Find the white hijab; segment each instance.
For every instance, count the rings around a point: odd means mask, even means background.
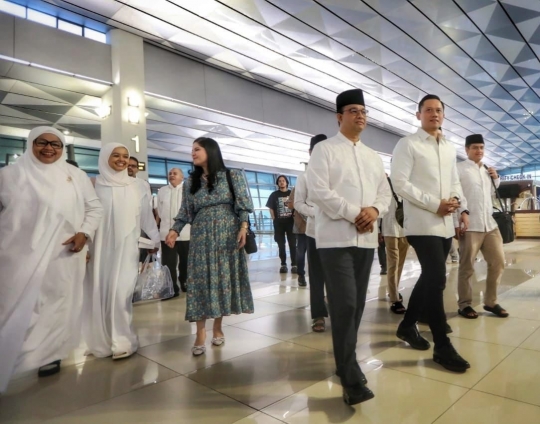
[[[36,248],[42,231],[42,226],[47,226],[48,222],[42,222],[47,214],[42,212],[49,208],[56,212],[72,225],[74,230],[78,230],[84,218],[84,199],[74,177],[75,169],[65,161],[65,137],[61,132],[51,127],[42,126],[34,128],[29,134],[27,141],[27,150],[13,166],[18,184],[24,183],[23,190],[30,190],[32,199],[34,199],[33,207],[38,209],[35,213],[36,226],[31,239],[31,247]],[[49,164],[42,163],[33,153],[33,141],[43,134],[54,134],[64,145],[62,155],[56,162]],[[64,201],[65,192],[60,188],[66,183],[73,183],[77,194],[77,200],[76,204]],[[25,209],[31,205],[20,205]],[[21,211],[21,219],[24,211]]]
[[[136,226],[137,220],[140,215],[141,201],[141,193],[139,187],[135,178],[129,177],[127,172],[127,168],[122,171],[117,171],[111,168],[109,164],[109,160],[112,153],[116,148],[120,147],[124,148],[129,152],[126,146],[119,143],[107,143],[100,151],[98,167],[100,175],[96,179],[96,191],[103,205],[105,219],[109,219],[112,223],[114,227],[115,241],[115,247],[121,246],[125,239],[133,230]]]

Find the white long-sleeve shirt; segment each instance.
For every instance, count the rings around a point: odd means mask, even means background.
[[[391,192],[386,177],[382,161],[376,152],[360,142],[353,143],[338,131],[337,135],[316,145],[312,153],[306,174],[309,200],[316,205],[315,222],[315,236],[318,248],[340,248],[349,247],[376,248],[378,244],[378,228],[375,222],[373,233],[359,234],[354,224],[355,218],[361,213],[361,208],[374,207],[378,210],[380,218],[387,212],[391,198]]]
[[[170,184],[159,189],[157,196],[157,206],[158,214],[161,220],[160,227],[160,232],[161,240],[164,242],[170,230],[174,224],[174,219],[177,215],[181,207],[183,192],[183,183],[175,187]],[[190,240],[190,233],[191,225],[187,224],[182,230],[176,241],[186,241]],[[176,204],[171,207],[171,202],[173,198],[173,190],[175,195]]]
[[[494,230],[499,227],[492,216],[494,211],[493,208],[492,197],[495,193],[491,179],[486,168],[480,162],[480,166],[473,161],[468,159],[456,165],[465,198],[461,203],[461,207],[455,215],[454,224],[457,228],[459,224],[459,214],[465,210],[469,210],[469,224],[468,231],[477,232],[489,232]],[[500,177],[493,181],[497,188],[500,184]]]
[[[453,216],[440,217],[437,213],[441,199],[450,199],[455,196],[463,202],[463,194],[456,167],[456,152],[452,143],[441,137],[439,142],[421,128],[415,133],[399,140],[394,150],[391,167],[392,183],[396,194],[404,198],[404,232],[406,236],[417,235],[434,236],[449,238],[455,234]]]
[[[309,194],[307,184],[307,177],[305,172],[297,178],[294,196],[294,209],[307,218],[305,235],[315,239],[315,206],[309,198]]]

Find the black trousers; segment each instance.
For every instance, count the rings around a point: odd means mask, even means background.
[[[291,266],[296,266],[296,239],[295,235],[293,231],[294,222],[292,218],[291,219],[283,222],[277,221],[279,220],[274,220],[274,239],[278,245],[279,251],[279,256],[281,261],[281,265],[286,265],[286,260],[287,258],[285,246],[285,237],[289,245],[290,254],[291,260]]]
[[[325,282],[323,266],[316,245],[316,239],[305,235],[307,243],[307,251],[309,275],[310,295],[310,306],[312,319],[324,317],[328,317],[328,313],[324,299],[324,288]]]
[[[383,238],[383,241],[379,243],[377,252],[380,265],[381,269],[387,270],[387,263],[386,248],[385,243]]]
[[[162,253],[162,264],[168,266],[173,281],[175,294],[179,294],[180,290],[180,287],[185,288],[187,279],[188,257],[190,241],[176,241],[174,248],[171,248],[161,241]],[[180,280],[180,285],[178,283]]]
[[[304,276],[305,274],[306,250],[307,252],[307,236],[304,234],[295,234],[297,243],[296,248],[296,262],[298,270],[297,271],[297,275]]]
[[[323,248],[318,250],[322,263],[326,279],[326,286],[332,324],[332,334],[334,353],[337,369],[343,387],[354,387],[361,384],[361,370],[356,358],[356,350],[357,336],[365,305],[367,289],[374,256],[374,249],[368,249],[353,247],[347,248]]]
[[[446,262],[453,239],[433,236],[407,236],[408,242],[415,250],[421,266],[421,274],[411,294],[402,325],[407,326],[414,326],[421,316],[428,320],[435,345],[438,346],[450,343],[445,331],[446,317],[444,308],[443,295],[446,283]]]

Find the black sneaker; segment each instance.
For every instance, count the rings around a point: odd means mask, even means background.
[[[413,349],[422,350],[428,350],[430,347],[430,342],[421,336],[416,325],[409,327],[404,327],[402,322],[399,326],[396,335],[398,338],[408,343]]]
[[[291,273],[296,274],[297,274],[297,267],[296,265],[292,265],[291,268]]]
[[[298,277],[298,285],[301,287],[306,287],[307,285],[307,283],[305,277],[306,276],[300,275]]]
[[[288,271],[288,269],[286,265],[281,265],[279,272],[282,273],[287,273]]]
[[[354,387],[348,388],[343,388],[343,398],[345,403],[349,405],[354,405],[374,398],[374,395],[372,391],[364,385],[359,385]]]
[[[433,360],[445,368],[451,371],[459,373],[463,373],[470,368],[470,364],[463,358],[459,355],[455,349],[452,344],[449,343],[439,347],[435,346],[433,356]]]

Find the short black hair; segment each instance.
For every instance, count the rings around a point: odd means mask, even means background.
[[[137,162],[137,165],[139,165],[139,161],[136,157],[132,156],[130,156],[129,160],[133,160]]]
[[[431,94],[428,94],[421,99],[418,105],[418,112],[421,112],[422,107],[425,101],[430,100],[439,100],[441,104],[444,112],[445,107],[444,103],[442,101],[439,97],[439,96]]]
[[[286,182],[288,188],[289,184],[289,181],[287,177],[288,176],[283,175],[279,175],[276,180],[276,186],[280,185],[279,184],[279,180],[280,178],[284,178]]]

